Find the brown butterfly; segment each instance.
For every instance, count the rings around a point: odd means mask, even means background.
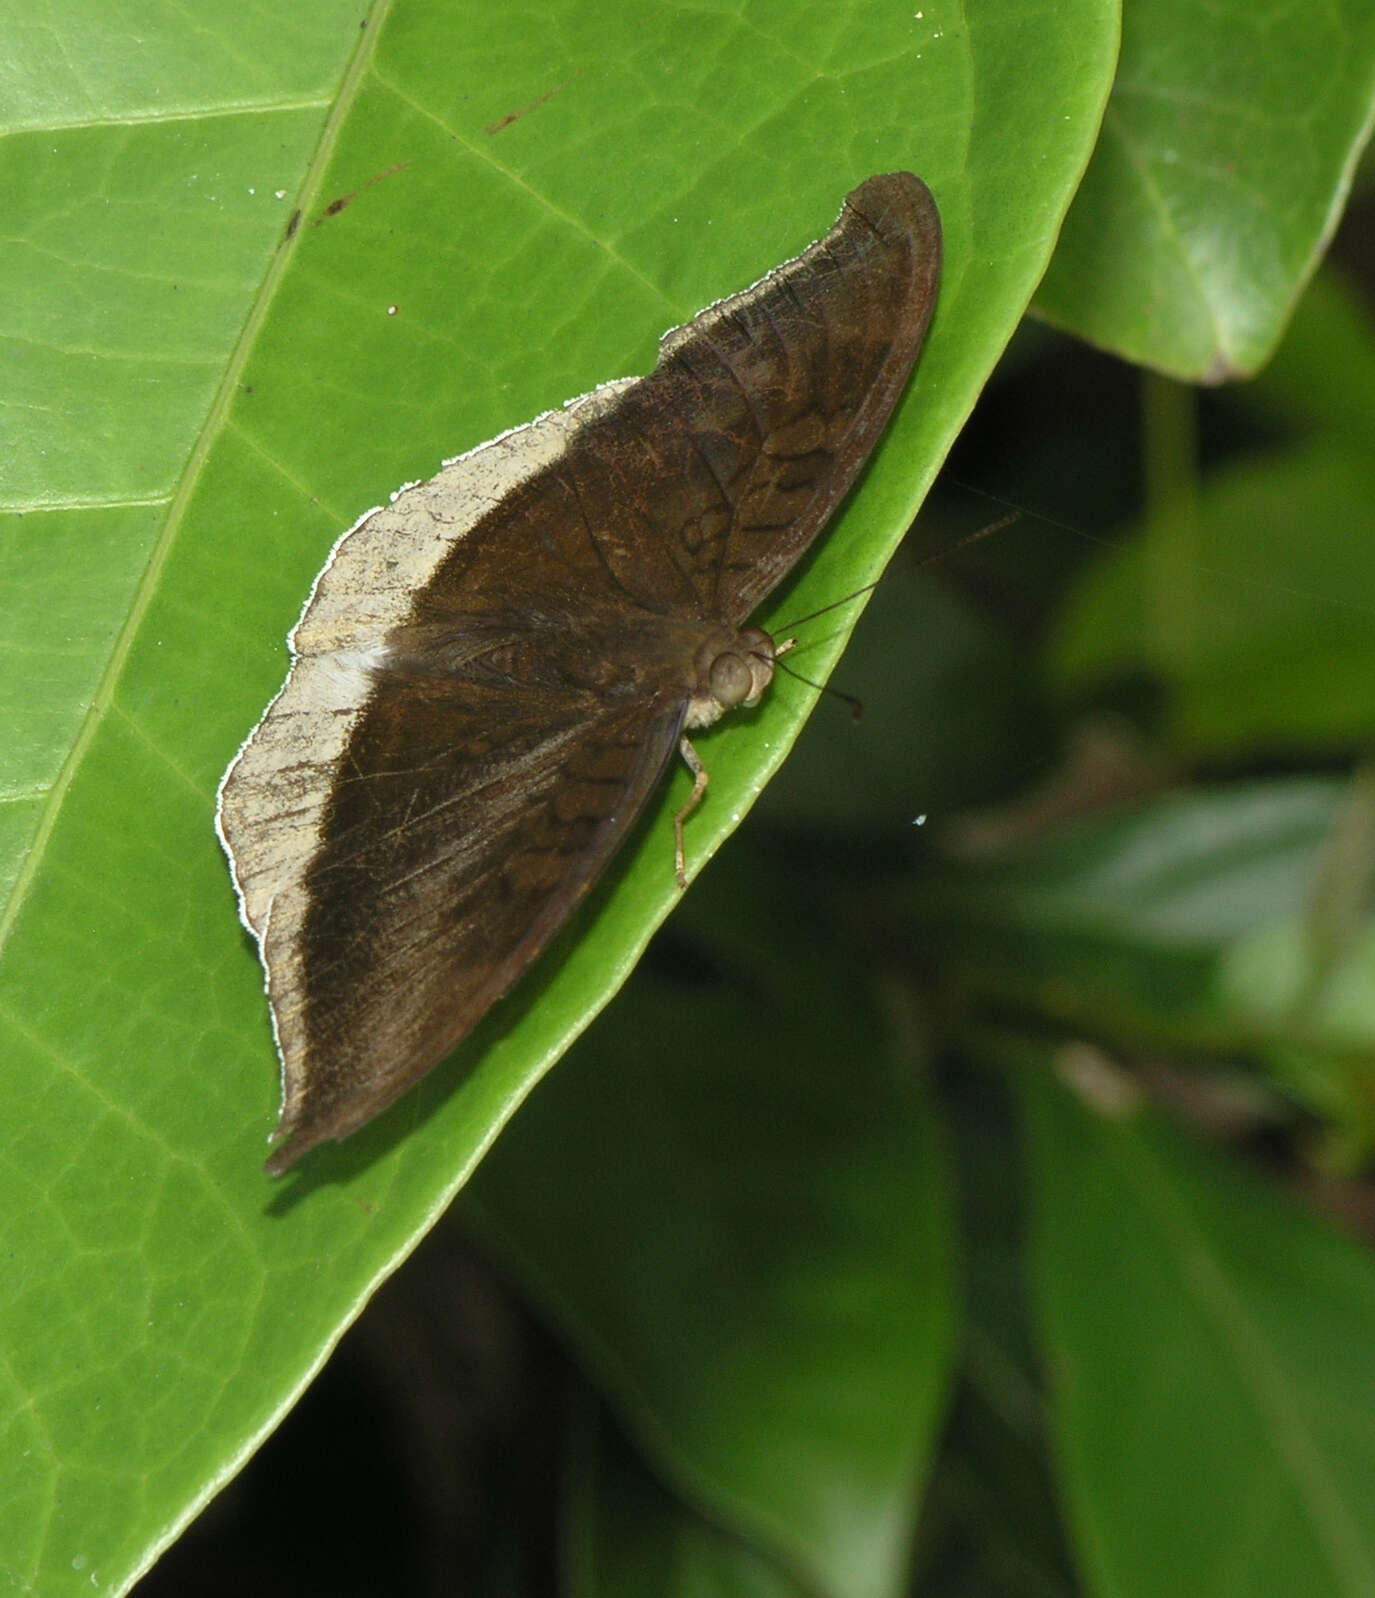
[[[874,176],[848,196],[834,229],[797,258],[665,336],[652,374],[609,384],[463,456],[366,517],[337,543],[290,638],[293,660],[287,682],[225,775],[216,816],[247,926],[259,943],[283,1068],[284,1103],[269,1171],[279,1174],[321,1141],[348,1136],[439,1063],[525,971],[588,893],[680,747],[704,789],[706,779],[683,733],[758,700],[773,676],[774,644],[747,619],[814,541],[865,463],[907,381],[933,312],[940,267],[940,222],[931,193],[914,175]]]

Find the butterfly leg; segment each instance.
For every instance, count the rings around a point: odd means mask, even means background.
[[[675,859],[677,878],[680,889],[685,889],[687,885],[684,842],[684,821],[700,802],[709,784],[709,775],[688,738],[684,735],[679,740],[679,752],[694,777],[693,790],[687,801],[674,818],[675,838]]]

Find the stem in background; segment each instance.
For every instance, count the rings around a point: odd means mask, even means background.
[[[1192,387],[1147,370],[1142,379],[1142,412],[1146,514],[1146,544],[1144,609],[1146,646],[1151,662],[1167,684],[1178,684],[1191,668],[1196,656],[1199,623],[1198,580],[1198,460],[1195,392]]]

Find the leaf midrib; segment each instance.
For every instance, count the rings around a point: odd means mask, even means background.
[[[185,516],[211,452],[227,424],[231,406],[243,372],[300,239],[300,232],[277,245],[172,495],[166,517],[79,730],[53,784],[27,856],[19,869],[9,901],[0,914],[0,959],[4,953],[43,862],[68,793],[114,701],[115,692],[183,526]],[[309,210],[319,195],[330,157],[371,67],[380,34],[393,0],[373,0],[308,166],[298,197],[302,210]]]

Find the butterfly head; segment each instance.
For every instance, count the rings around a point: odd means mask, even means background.
[[[727,711],[744,706],[751,707],[759,701],[771,682],[774,674],[775,646],[768,634],[756,628],[714,635],[698,649],[694,662],[694,681],[685,724],[688,730],[712,725]]]

